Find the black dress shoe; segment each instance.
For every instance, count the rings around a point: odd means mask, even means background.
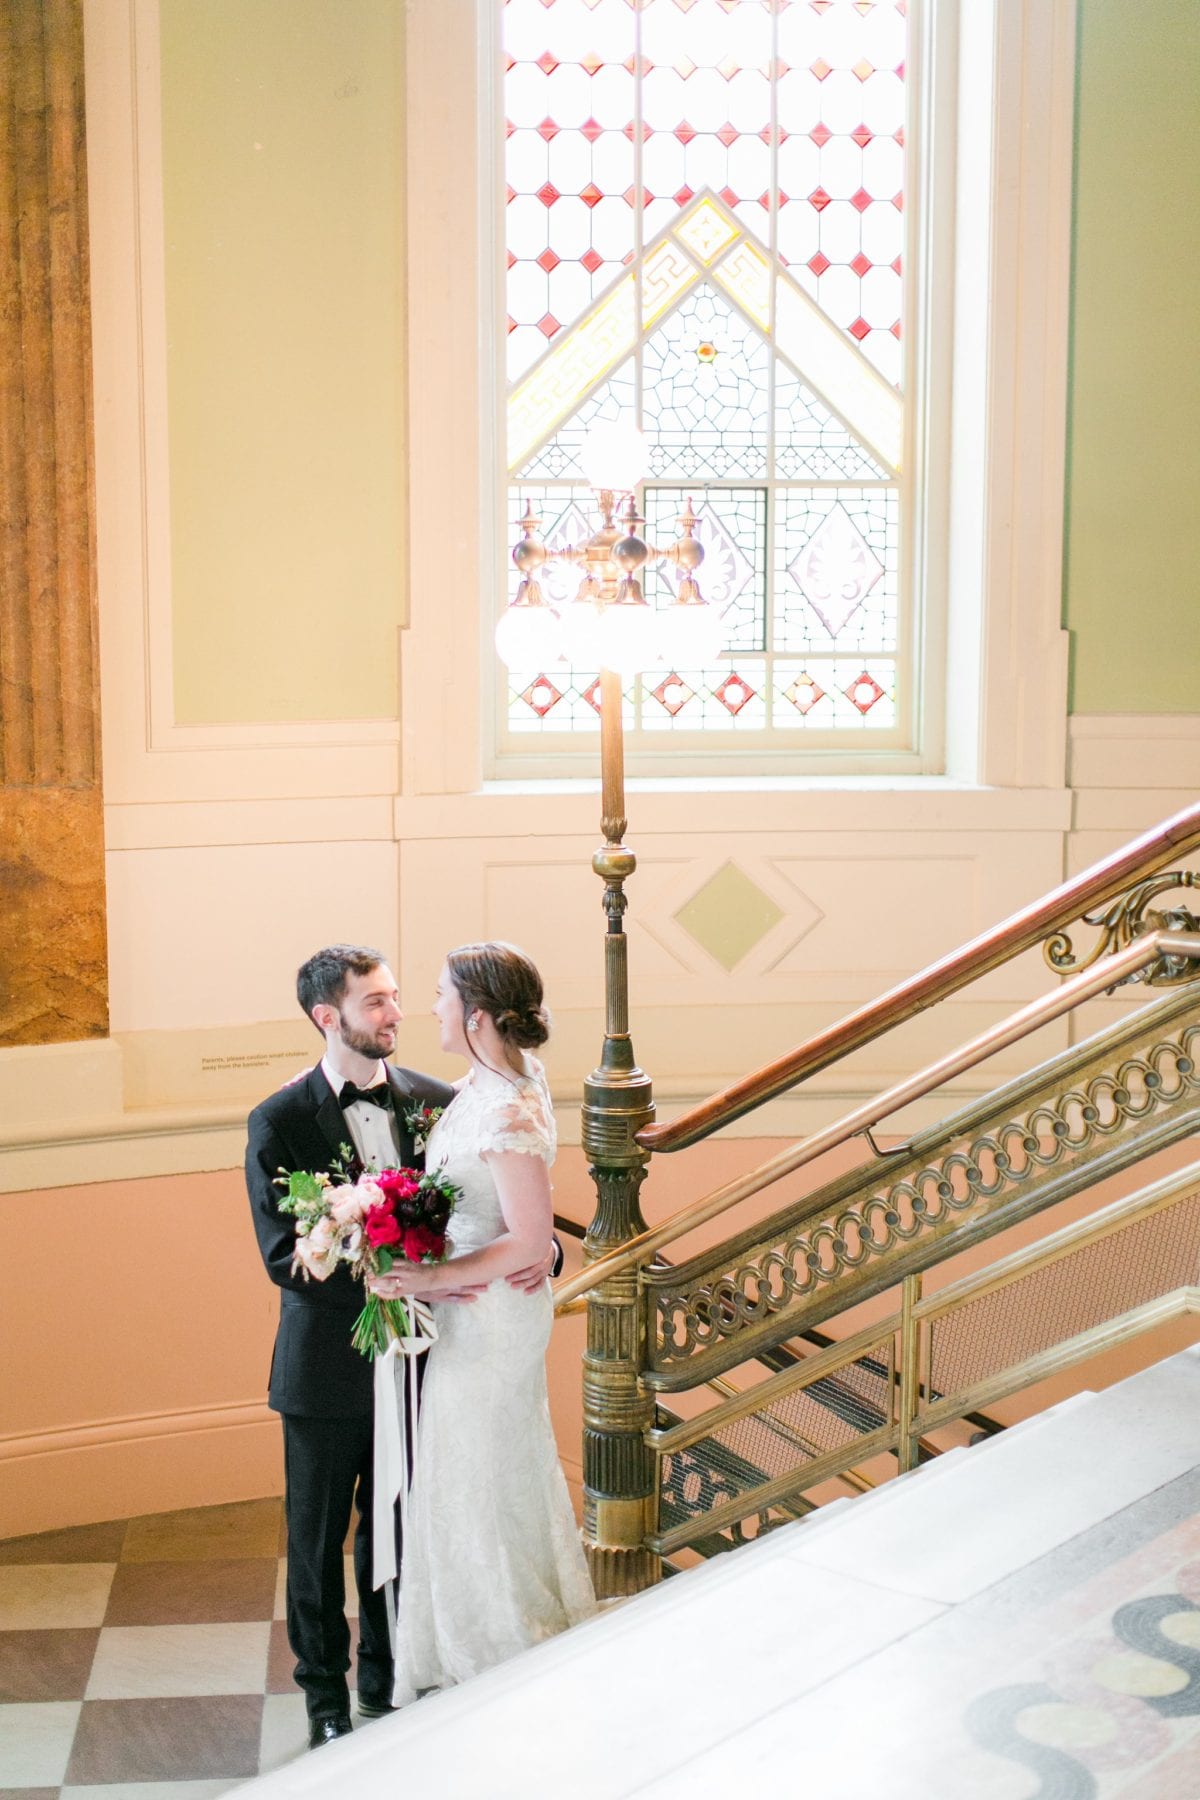
[[[352,1723],[347,1713],[314,1718],[310,1721],[309,1734],[309,1750],[314,1749],[351,1733]]]
[[[383,1717],[398,1710],[391,1703],[377,1696],[360,1696],[358,1700],[358,1711],[361,1718],[371,1720]]]

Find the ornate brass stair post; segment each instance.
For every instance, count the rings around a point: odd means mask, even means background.
[[[602,1599],[638,1592],[659,1579],[659,1559],[642,1546],[645,1536],[656,1528],[654,1461],[643,1434],[653,1424],[654,1404],[639,1382],[645,1339],[645,1307],[635,1269],[604,1282],[589,1294],[587,1347],[584,1360],[584,1538],[596,1595]],[[601,1063],[586,1080],[581,1139],[597,1189],[597,1208],[584,1244],[589,1258],[605,1254],[645,1228],[638,1200],[649,1157],[635,1142],[635,1133],[654,1119],[651,1080],[636,1064],[629,1031],[627,941],[623,930],[624,884],[637,862],[625,844],[621,677],[607,668],[601,674],[602,826],[606,844],[593,856],[593,869],[604,880],[606,1028]]]

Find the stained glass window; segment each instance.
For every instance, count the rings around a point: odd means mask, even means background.
[[[651,544],[667,546],[690,499],[706,554],[700,577],[705,599],[721,609],[726,647],[712,669],[655,669],[626,685],[626,720],[634,748],[686,742],[772,746],[845,741],[903,747],[909,740],[913,682],[901,547],[904,528],[902,303],[907,0],[504,0],[509,499],[508,545],[531,502],[549,548],[584,541],[598,522],[580,459],[587,432],[601,420],[634,419],[647,435],[649,468],[638,497]],[[510,745],[562,744],[597,727],[595,671],[558,664],[510,678],[505,729]],[[571,599],[579,572],[551,563],[544,582],[552,602]],[[660,562],[647,569],[647,598],[666,605],[676,573]]]

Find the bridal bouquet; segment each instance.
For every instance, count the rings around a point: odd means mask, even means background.
[[[415,1263],[444,1261],[446,1253],[446,1228],[461,1190],[439,1174],[408,1168],[392,1168],[350,1176],[346,1163],[333,1174],[280,1171],[275,1183],[283,1190],[278,1202],[280,1210],[296,1219],[296,1241],[291,1270],[302,1270],[306,1279],[325,1280],[344,1262],[358,1280],[389,1272],[397,1259]],[[409,1336],[410,1326],[405,1303],[369,1293],[353,1328],[352,1343],[361,1353],[372,1358],[385,1351],[391,1338]]]

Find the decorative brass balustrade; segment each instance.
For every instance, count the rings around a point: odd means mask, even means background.
[[[890,1287],[904,1275],[921,1270],[1118,1171],[1198,1128],[1200,1114],[1200,982],[1195,982],[915,1137],[902,1155],[855,1170],[692,1261],[666,1269],[645,1268],[642,1278],[649,1305],[646,1385],[668,1391],[692,1386]]]
[[[694,1419],[648,1435],[660,1465],[663,1493],[671,1495],[677,1461],[690,1453],[699,1465],[723,1472],[726,1497],[683,1518],[667,1505],[648,1545],[663,1557],[755,1519],[769,1526],[772,1513],[795,1513],[806,1493],[873,1456],[894,1453],[901,1468],[915,1466],[917,1440],[1181,1316],[1200,1316],[1200,1164],[1196,1164],[923,1299],[920,1274],[910,1274],[901,1285],[901,1306],[846,1340],[728,1399]],[[844,1379],[868,1360],[887,1371],[874,1396],[885,1417],[870,1433],[838,1432],[827,1411],[811,1401],[814,1390],[834,1373]],[[762,1471],[761,1422],[785,1423],[793,1452],[767,1479],[737,1481],[738,1471]],[[1115,1279],[1096,1280],[1101,1261]]]

